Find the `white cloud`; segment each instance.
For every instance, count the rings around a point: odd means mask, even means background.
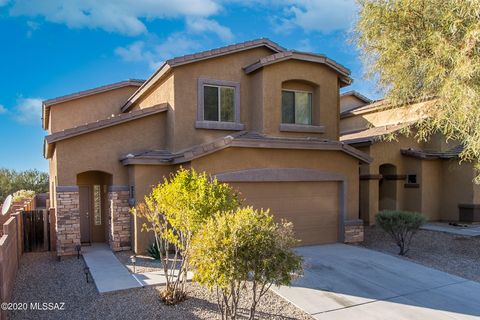
[[[17,104],[14,108],[14,114],[13,116],[15,120],[21,123],[40,123],[42,106],[42,100],[44,99],[38,98],[24,98],[22,97],[17,100]]]
[[[81,28],[102,29],[109,32],[116,32],[128,35],[136,35],[148,32],[144,20],[184,17],[207,17],[216,13],[220,10],[220,5],[214,0],[132,0],[71,0],[67,1],[59,0],[17,0],[11,9],[10,14],[17,16],[43,17],[46,21],[65,24],[71,28]]]
[[[185,34],[179,33],[174,33],[160,43],[152,41],[145,42],[143,41],[137,41],[125,47],[119,47],[115,49],[115,53],[125,61],[132,62],[146,62],[151,69],[156,69],[166,60],[178,56],[194,52],[200,48],[200,43],[187,37]]]
[[[311,31],[327,33],[334,31],[346,29],[350,27],[356,12],[356,5],[354,0],[338,0],[334,1],[324,0],[295,0],[289,1],[289,7],[285,11],[286,17],[281,19],[280,29],[283,27],[286,31],[298,26],[308,32]]]
[[[0,114],[3,114],[8,112],[8,111],[1,103],[0,105]]]
[[[231,40],[233,37],[231,30],[227,27],[221,25],[216,21],[204,18],[194,17],[196,18],[187,18],[187,28],[190,32],[199,33],[211,32],[219,36],[223,40]]]

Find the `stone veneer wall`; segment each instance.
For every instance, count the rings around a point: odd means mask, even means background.
[[[79,202],[79,192],[77,186],[59,187],[56,189],[57,195],[56,220],[57,256],[71,255],[76,254],[75,246],[80,244],[80,225]]]
[[[364,240],[364,231],[363,220],[357,219],[359,220],[349,220],[345,221],[344,228],[345,228],[344,241],[346,243],[356,243],[363,242]]]
[[[132,219],[128,202],[129,196],[128,186],[125,187],[121,186],[113,186],[109,188],[108,197],[109,205],[110,221],[107,225],[109,229],[109,243],[112,250],[116,251],[131,250],[131,231],[132,233],[131,219]]]

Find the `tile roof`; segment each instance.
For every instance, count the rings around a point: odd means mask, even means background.
[[[369,104],[357,107],[352,109],[346,110],[340,113],[340,119],[345,118],[366,113],[382,110],[388,109],[392,109],[397,107],[406,106],[404,105],[394,104],[390,103],[390,101],[386,99],[381,99],[373,102]],[[427,104],[432,103],[436,100],[430,97],[430,98],[419,99],[410,103],[411,106],[416,105]]]
[[[203,60],[245,50],[257,47],[265,46],[269,48],[274,51],[279,52],[287,50],[276,43],[268,39],[264,38],[259,39],[253,40],[222,47],[196,53],[173,58],[166,61],[166,63],[172,67]]]
[[[346,85],[350,84],[352,81],[350,77],[350,70],[325,56],[325,55],[309,53],[302,52],[296,51],[282,51],[262,58],[256,62],[248,66],[244,67],[245,73],[249,74],[265,66],[279,62],[291,59],[319,63],[324,64],[331,68],[337,72],[341,75],[341,79],[344,83]]]
[[[348,144],[367,143],[373,143],[381,140],[381,137],[388,134],[394,133],[413,124],[413,122],[409,122],[405,123],[384,126],[369,128],[364,130],[348,133],[341,134],[340,141]]]
[[[140,87],[146,80],[130,79],[128,80],[122,81],[81,91],[58,97],[46,100],[42,102],[43,113],[42,117],[44,130],[48,127],[49,115],[49,108],[54,105],[57,104],[92,95],[112,90],[117,89],[128,86],[136,86]]]
[[[366,103],[371,103],[374,101],[354,90],[350,90],[350,91],[345,92],[340,95],[340,97],[349,96],[353,96],[365,102]],[[351,108],[350,110],[352,110]]]
[[[341,142],[322,139],[310,138],[297,138],[273,137],[251,132],[242,131],[237,133],[226,136],[208,143],[200,145],[175,153],[171,153],[165,150],[149,150],[133,154],[129,154],[120,159],[124,165],[137,164],[178,164],[190,161],[196,158],[230,147],[272,148],[283,149],[301,149],[342,151],[364,162],[371,163],[371,158],[366,154]]]
[[[418,158],[423,159],[448,159],[457,158],[463,150],[463,145],[460,144],[450,149],[445,151],[426,150],[410,148],[406,149],[401,149],[401,154],[404,155]]]
[[[102,129],[113,126],[130,121],[138,119],[155,114],[167,111],[168,109],[167,104],[162,104],[151,107],[137,110],[126,113],[122,113],[108,118],[89,123],[75,127],[66,129],[62,131],[56,132],[45,137],[46,142],[49,144],[59,141],[67,139],[90,132]]]
[[[285,48],[266,38],[259,38],[261,39],[252,40],[226,46],[196,53],[173,58],[168,60],[155,71],[145,82],[128,100],[122,108],[122,111],[128,110],[131,105],[148,90],[148,88],[163,76],[170,68],[186,64],[200,61],[225,55],[250,49],[264,46],[275,52],[282,52],[287,50]]]

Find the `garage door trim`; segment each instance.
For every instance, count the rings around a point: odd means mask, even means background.
[[[338,228],[338,237],[340,242],[344,242],[344,226],[346,218],[346,197],[347,193],[346,178],[343,174],[332,172],[326,172],[312,169],[296,168],[262,168],[258,169],[250,169],[226,172],[216,174],[215,176],[218,181],[225,182],[288,182],[329,181],[334,181],[339,182],[339,209],[338,219],[339,223]]]

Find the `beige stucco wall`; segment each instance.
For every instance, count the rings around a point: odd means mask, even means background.
[[[168,166],[146,165],[128,165],[129,181],[129,185],[134,186],[134,196],[137,203],[144,202],[144,197],[150,193],[153,187],[162,182],[164,178],[168,178],[171,172],[176,170],[179,166]],[[149,223],[143,218],[137,217],[135,216],[133,220],[133,229],[134,235],[132,235],[134,239],[133,248],[136,253],[144,253],[150,244],[151,245],[154,241],[154,237],[153,232],[147,232],[146,230],[142,230],[144,223]]]
[[[345,96],[341,96],[340,99],[340,112],[342,112],[347,111],[360,106],[366,105],[366,103],[362,100],[353,95],[347,95]]]
[[[230,131],[202,129],[195,129],[195,122],[197,119],[197,103],[198,79],[203,78],[215,80],[223,80],[240,82],[240,101],[241,121],[245,126],[247,130],[250,128],[251,117],[250,116],[252,97],[255,97],[250,82],[251,76],[245,74],[242,68],[257,61],[262,57],[272,54],[271,50],[264,48],[257,48],[250,50],[244,51],[233,54],[176,67],[174,70],[175,78],[175,126],[172,146],[174,150],[180,150],[218,138],[227,135]]]
[[[475,197],[475,193],[478,187],[479,186],[473,184],[473,167],[471,163],[462,163],[460,166],[457,159],[442,162],[442,171],[444,179],[441,201],[441,220],[458,220],[459,216],[458,204],[465,204],[480,203]]]
[[[256,168],[304,168],[343,174],[347,180],[347,199],[346,203],[347,219],[358,219],[358,194],[359,190],[358,177],[358,160],[342,152],[333,151],[292,150],[270,149],[240,148],[228,148],[181,165],[169,166],[137,165],[128,165],[129,179],[129,184],[135,186],[135,196],[137,203],[142,202],[144,196],[150,192],[152,186],[157,184],[170,174],[181,167],[188,168],[192,167],[199,171],[205,171],[212,174]],[[154,241],[153,234],[142,231],[142,225],[145,221],[141,219],[135,219],[135,251],[141,253]]]
[[[399,175],[406,175],[413,174],[417,175],[418,187],[406,187],[404,179],[396,181],[397,210],[415,211],[420,212],[426,216],[427,220],[442,220],[455,221],[459,219],[458,203],[479,203],[480,187],[472,182],[474,174],[471,162],[459,164],[458,159],[446,160],[428,160],[405,156],[401,155],[401,149],[410,147],[420,149],[435,146],[440,146],[448,149],[452,146],[441,140],[441,136],[435,135],[429,143],[418,143],[414,137],[399,136],[398,141],[386,142],[378,142],[368,147],[360,148],[374,159],[370,165],[363,165],[360,173],[374,175],[379,173],[379,166],[386,163],[395,165]],[[374,216],[378,212],[379,190],[378,179],[361,180],[360,195],[360,207],[361,217],[370,224],[374,224]]]
[[[442,169],[442,160],[422,160],[422,173],[420,177],[421,205],[420,211],[426,216],[427,220],[438,220],[442,219],[441,211],[442,209],[441,205],[442,197],[442,189],[445,184],[443,180]]]
[[[194,124],[197,119],[198,96],[198,79],[226,80],[240,83],[240,97],[241,123],[245,125],[245,130],[261,132],[272,135],[283,136],[314,136],[338,140],[338,126],[339,94],[338,75],[329,68],[323,65],[297,61],[286,61],[267,66],[249,75],[245,74],[242,68],[257,61],[262,57],[272,54],[271,50],[263,47],[175,67],[166,75],[164,79],[147,92],[143,98],[136,102],[133,108],[143,108],[162,103],[168,103],[171,111],[168,115],[168,140],[167,145],[171,151],[179,151],[226,135],[231,132],[226,130],[196,129]],[[307,133],[279,132],[279,128],[281,121],[281,87],[302,90],[307,87],[313,91],[313,125],[325,125],[325,134]]]
[[[346,206],[348,219],[358,219],[358,194],[359,190],[358,177],[358,160],[342,152],[336,151],[291,150],[273,149],[237,148],[229,148],[210,155],[196,159],[191,162],[191,166],[199,171],[205,171],[215,174],[225,172],[257,168],[300,168],[315,169],[320,171],[338,173],[344,175],[347,180],[347,200]]]
[[[122,106],[139,86],[128,86],[112,90],[57,104],[50,107],[50,123],[49,133],[53,133],[59,131],[110,117],[113,114],[119,114]]]
[[[300,61],[289,60],[264,67],[263,71],[263,130],[266,134],[280,136],[314,136],[334,140],[338,140],[339,107],[339,92],[338,75],[332,70],[326,66]],[[311,133],[302,133],[280,132],[279,127],[281,123],[281,92],[283,82],[295,80],[302,82],[309,82],[309,86],[314,88],[312,109],[315,117],[312,121],[314,125],[321,125],[325,126],[325,133],[321,134]],[[301,85],[297,84],[299,90],[305,89]],[[289,86],[290,89],[296,86]]]
[[[121,163],[119,159],[131,152],[154,149],[163,149],[165,146],[165,113],[150,116],[115,126],[96,131],[88,134],[57,142],[56,147],[58,166],[57,172],[58,178],[58,185],[76,185],[76,175],[79,173],[92,170],[103,171],[113,175],[113,185],[127,185],[129,180],[127,170]]]
[[[52,156],[49,160],[49,194],[50,206],[51,208],[55,208],[57,204],[56,199],[56,187],[58,182],[57,181],[57,153],[55,150]]]

